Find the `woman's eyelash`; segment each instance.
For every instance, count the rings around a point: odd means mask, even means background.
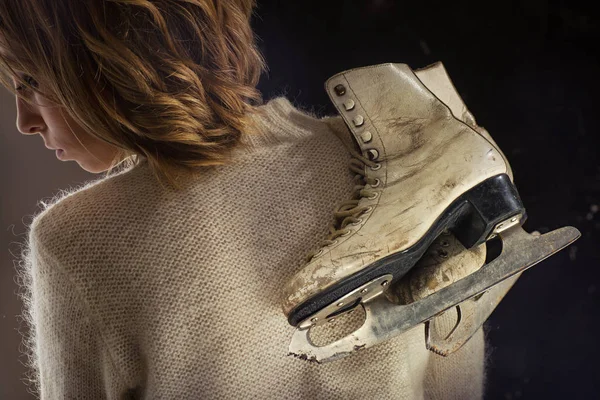
[[[32,77],[25,75],[23,79],[26,83],[27,82],[30,86],[35,87],[37,86],[37,83]],[[26,87],[23,85],[21,85],[17,87],[16,90],[22,90]]]

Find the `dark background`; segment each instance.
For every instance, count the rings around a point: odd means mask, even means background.
[[[415,70],[437,61],[442,61],[458,91],[479,124],[488,130],[509,159],[515,175],[515,181],[528,213],[525,230],[543,232],[567,225],[576,226],[583,236],[573,245],[524,273],[487,322],[489,361],[486,399],[588,399],[600,397],[599,337],[600,285],[599,261],[600,215],[600,176],[597,95],[600,91],[598,48],[600,33],[598,16],[586,2],[537,0],[517,1],[453,1],[449,2],[373,0],[367,1],[260,1],[253,24],[271,71],[258,84],[266,100],[284,94],[299,107],[325,116],[335,113],[323,86],[327,78],[346,69],[388,62],[406,63]]]

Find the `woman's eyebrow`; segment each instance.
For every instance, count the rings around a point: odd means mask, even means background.
[[[11,54],[7,53],[5,53],[0,47],[0,54],[11,67],[16,75],[24,72],[11,66],[17,64],[17,60]]]
[[[1,56],[6,60],[12,63],[16,63],[17,61],[17,59],[13,57],[11,53],[7,52],[6,52],[4,48],[0,46],[0,56]]]

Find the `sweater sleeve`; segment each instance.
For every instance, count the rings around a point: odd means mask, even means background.
[[[112,398],[115,393],[124,393],[125,386],[120,379],[110,354],[101,337],[101,331],[91,316],[86,304],[66,273],[61,270],[60,260],[53,256],[31,235],[29,259],[31,277],[30,300],[30,329],[34,339],[31,351],[33,358],[32,365],[37,382],[39,395],[42,400],[51,399],[103,399]]]

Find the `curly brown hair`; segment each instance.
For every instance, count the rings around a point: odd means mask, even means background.
[[[112,163],[108,174],[118,166],[133,166],[146,159],[157,179],[179,189],[173,172],[225,164],[230,161],[231,150],[239,144],[241,135],[259,133],[252,114],[259,113],[262,97],[256,86],[262,72],[267,70],[265,61],[256,44],[256,38],[249,23],[256,3],[252,0],[2,0],[0,4],[0,43],[13,57],[0,56],[0,82],[15,95],[30,101],[13,87],[13,80],[65,108],[69,115],[91,134],[119,148],[119,153]],[[37,89],[15,74],[16,68],[41,83]]]

